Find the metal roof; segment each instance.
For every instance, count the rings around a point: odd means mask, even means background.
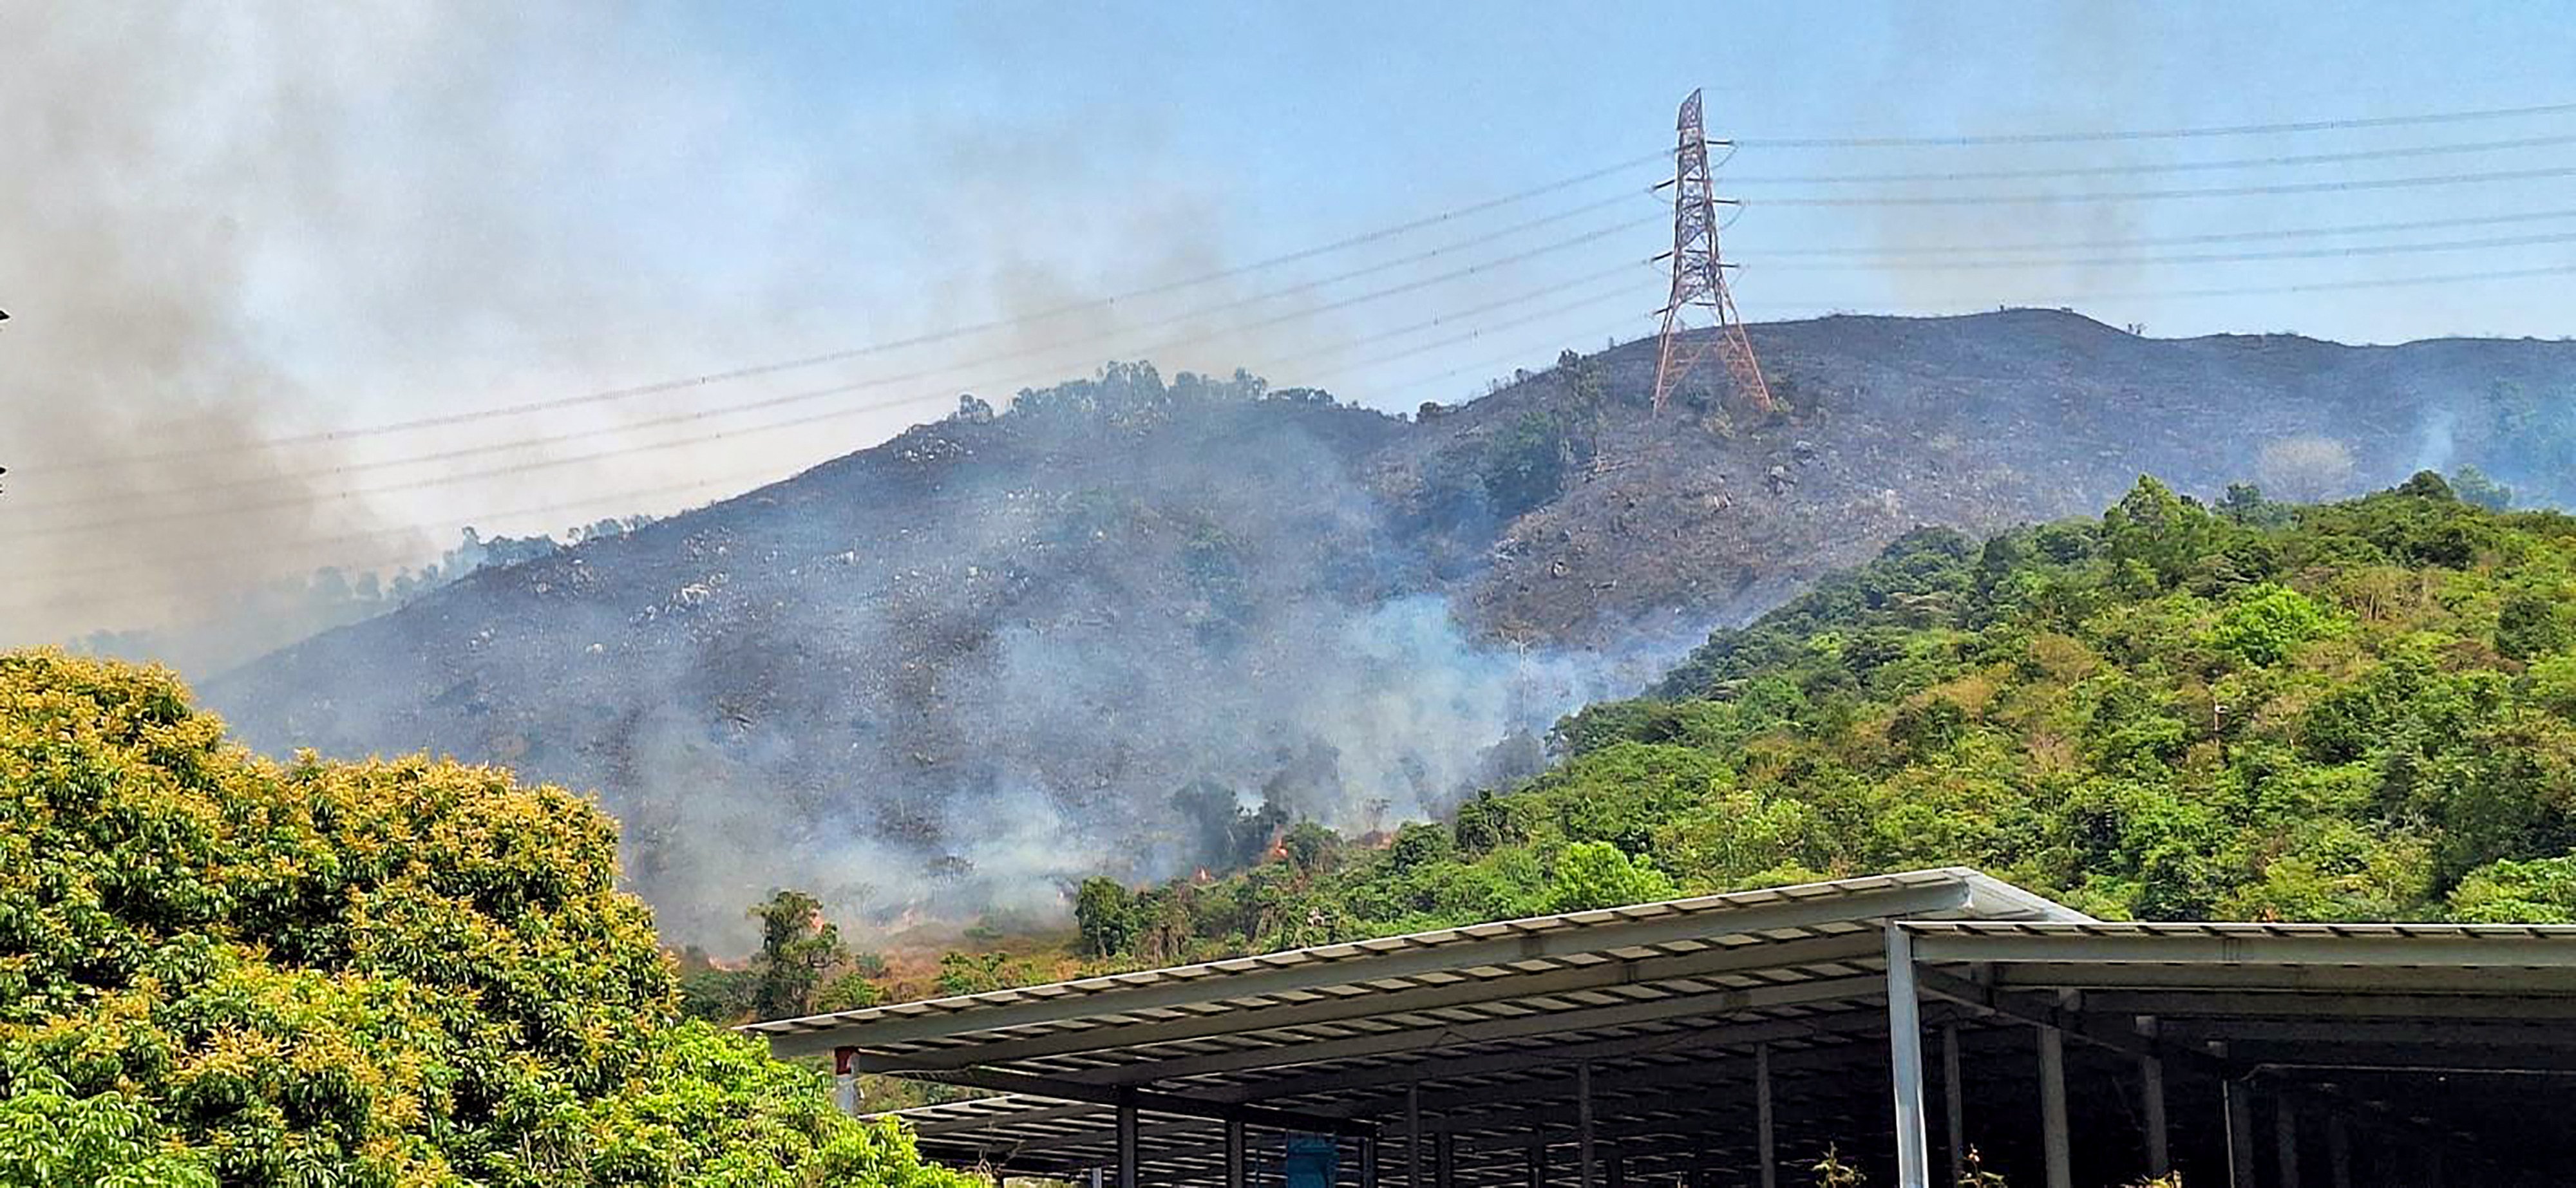
[[[1675,1172],[1718,1151],[1714,1135],[1747,1134],[1751,1073],[1759,1060],[1779,1083],[1785,1131],[1823,1138],[1886,1135],[1890,944],[1910,951],[1925,1024],[1960,1034],[1973,1068],[2007,1068],[2028,1058],[2027,1026],[2062,1028],[2097,1062],[2174,1043],[2199,1046],[2176,1062],[2210,1071],[2213,1040],[2268,1069],[2296,1065],[2297,1045],[2326,1039],[2347,1064],[2406,1066],[2439,1041],[2445,1060],[2503,1062],[2502,1051],[2542,1051],[2576,1065],[2576,927],[2407,924],[2147,923],[2099,921],[1968,869],[1945,868],[1507,921],[746,1026],[784,1054],[847,1050],[854,1069],[1001,1091],[1000,1095],[900,1111],[934,1158],[1064,1175],[1115,1160],[1115,1102],[1138,1108],[1140,1162],[1154,1185],[1220,1185],[1226,1171],[1214,1119],[1266,1129],[1427,1136],[1455,1149],[1455,1188],[1503,1188],[1525,1182],[1528,1151],[1571,1141],[1577,1083],[1589,1085],[1603,1135],[1639,1175]],[[2169,1040],[2141,1039],[2134,1018],[2160,1018]]]
[[[1228,1024],[1259,1025],[1254,1013],[1416,990],[1482,984],[1508,990],[1532,975],[1611,962],[1772,943],[1848,932],[1892,918],[1956,916],[2084,921],[2082,914],[1970,869],[1940,868],[1494,922],[1194,964],[744,1025],[742,1031],[767,1037],[781,1054],[812,1053],[854,1043],[873,1051],[914,1051],[950,1045],[975,1033],[1006,1033],[1014,1040],[1121,1024],[1202,1020],[1218,1014],[1245,1016]],[[1475,990],[1454,990],[1453,996],[1472,1001]]]

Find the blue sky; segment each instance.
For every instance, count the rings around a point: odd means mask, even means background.
[[[872,130],[892,126],[1015,127],[1052,143],[1028,165],[1040,187],[1054,169],[1196,189],[1222,202],[1225,243],[1253,258],[1551,179],[1661,145],[1675,100],[1694,85],[1709,87],[1713,133],[1747,138],[2157,129],[2405,115],[2571,101],[2576,28],[2562,5],[2281,4],[2043,5],[1928,5],[1452,6],[1357,5],[978,5],[971,17],[930,5],[874,12],[828,5],[733,13],[703,29],[716,52],[758,76],[761,122],[868,156]],[[1824,305],[1932,307],[2102,292],[2156,292],[2489,270],[2576,261],[2564,246],[2393,257],[2195,264],[2101,274],[1886,276],[1807,272],[1771,251],[1879,243],[1960,248],[2033,239],[2110,240],[2548,211],[2576,202],[2567,178],[2353,193],[1923,210],[1764,208],[1763,198],[1854,190],[1764,181],[1827,174],[2142,165],[2535,139],[2576,129],[2566,115],[2495,122],[2102,145],[1820,150],[1746,147],[1724,171],[1752,204],[1729,236],[1751,317]],[[2556,279],[2401,290],[2105,302],[2107,316],[2171,333],[2287,329],[2375,342],[2442,333],[2558,334],[2576,330]],[[2576,164],[2565,144],[2375,162],[2054,182],[2062,193],[2485,173]],[[2383,235],[2375,243],[2493,236],[2488,233]],[[1928,191],[2029,193],[2034,186],[1989,184]],[[1654,228],[1595,252],[1653,244]]]
[[[163,564],[238,490],[261,573],[422,560],[467,524],[512,533],[702,502],[872,443],[975,392],[990,398],[1144,355],[1169,369],[1246,367],[1391,410],[1471,396],[1513,367],[1651,332],[1669,213],[1650,194],[1682,95],[1706,87],[1712,134],[1742,140],[1719,177],[1746,205],[1724,235],[1749,319],[2064,304],[2156,335],[2288,331],[2369,343],[2446,335],[2576,335],[2576,274],[2386,286],[2428,276],[2576,268],[2576,112],[2294,133],[1934,147],[1800,147],[1786,141],[2169,130],[2576,104],[2576,20],[2558,3],[1774,4],[848,4],[203,6],[155,15],[49,0],[0,0],[0,34],[36,68],[0,78],[0,100],[25,116],[0,129],[0,307],[12,311],[0,436],[21,457],[114,455],[150,424],[239,464],[185,481],[158,464],[48,473],[13,461],[6,522],[168,577],[166,606],[189,608],[216,575]],[[827,353],[832,361],[612,398],[589,394]],[[2304,191],[2100,201],[2102,194],[2269,187]],[[1421,225],[1261,268],[1249,266],[1411,221]],[[190,313],[146,350],[133,337],[171,308]],[[1852,182],[1831,178],[2040,173],[2038,177]],[[80,621],[108,615],[66,592]]]

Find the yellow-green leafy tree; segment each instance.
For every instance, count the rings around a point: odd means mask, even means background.
[[[963,1177],[922,1163],[903,1133],[838,1115],[819,1073],[771,1061],[757,1045],[678,1015],[674,975],[642,903],[615,888],[615,824],[590,802],[554,787],[518,787],[505,771],[424,760],[276,764],[235,745],[168,672],[38,651],[0,655],[0,1185],[708,1184],[963,1188]]]

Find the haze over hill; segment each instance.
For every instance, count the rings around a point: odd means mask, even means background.
[[[2286,336],[2149,340],[2064,312],[2017,310],[1943,320],[1846,317],[1756,326],[1752,334],[1791,411],[1768,419],[1701,389],[1650,416],[1651,340],[1572,359],[1461,406],[1404,419],[1238,378],[1161,377],[1138,365],[952,417],[729,501],[457,583],[390,615],[328,633],[212,682],[205,695],[259,745],[343,754],[430,748],[599,791],[627,827],[628,868],[674,938],[736,947],[744,905],[774,885],[801,885],[877,916],[1061,911],[1072,880],[1104,870],[1142,878],[1238,864],[1264,851],[1283,820],[1310,816],[1355,834],[1423,815],[1537,768],[1545,726],[1590,699],[1635,691],[1714,625],[1745,619],[1920,523],[1984,529],[2100,508],[2148,471],[2190,491],[2261,479],[2285,497],[2330,497],[2469,462],[2526,487],[2560,481],[2576,344],[2459,339],[2363,349]]]

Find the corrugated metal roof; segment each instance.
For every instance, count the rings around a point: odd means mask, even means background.
[[[1988,1061],[2026,1053],[2029,1011],[2071,1001],[2162,1017],[2189,1038],[2268,1044],[2317,1026],[2339,1040],[2413,1041],[2431,1019],[2477,1024],[2490,1039],[2557,1038],[2576,1014],[2576,926],[2421,924],[2138,923],[2097,921],[1969,870],[1950,868],[1481,925],[754,1026],[784,1052],[850,1045],[866,1068],[998,1088],[1054,1089],[1075,1097],[1012,1094],[900,1111],[935,1158],[1065,1174],[1114,1160],[1114,1110],[1097,1094],[1158,1092],[1173,1114],[1144,1105],[1139,1154],[1149,1182],[1212,1187],[1225,1179],[1215,1125],[1200,1108],[1266,1108],[1310,1119],[1374,1121],[1399,1134],[1410,1092],[1418,1093],[1427,1126],[1459,1144],[1458,1188],[1510,1188],[1523,1182],[1525,1148],[1569,1126],[1573,1068],[1590,1068],[1600,1116],[1642,1144],[1627,1150],[1635,1169],[1676,1175],[1708,1155],[1724,1089],[1739,1095],[1759,1052],[1782,1079],[1783,1101],[1809,1094],[1807,1125],[1838,1128],[1837,1103],[1861,1099],[1886,1070],[1886,928],[1910,937],[1925,990],[1924,1020],[1985,1044]],[[2333,1025],[2311,1024],[2300,1003],[2333,1011]]]
[[[2251,922],[1908,920],[1902,926],[1915,935],[2035,936],[2266,938],[2337,937],[2359,938],[2532,940],[2576,941],[2576,925],[2424,923],[2400,922]]]
[[[846,1045],[888,1050],[963,1038],[969,1032],[1008,1032],[1008,1038],[1113,1025],[1164,1023],[1212,1014],[1279,1009],[1364,996],[1503,982],[1587,965],[1644,960],[1832,935],[1904,914],[2083,919],[2080,913],[1965,868],[1941,868],[1479,924],[1173,967],[745,1025],[741,1030],[769,1038],[785,1052]],[[1746,988],[1762,979],[1741,974],[1718,984]],[[1450,996],[1467,1002],[1483,996],[1470,987]]]

